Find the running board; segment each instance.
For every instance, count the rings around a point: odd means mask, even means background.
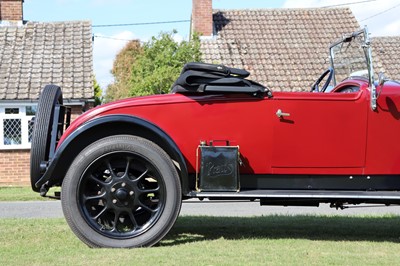
[[[296,199],[303,200],[314,200],[318,201],[331,200],[346,200],[369,201],[373,200],[393,202],[400,201],[400,191],[349,191],[321,190],[245,190],[238,192],[200,192],[194,191],[190,192],[188,196],[192,197],[201,198],[224,199],[278,199],[291,201]]]

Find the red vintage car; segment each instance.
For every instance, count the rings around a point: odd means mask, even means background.
[[[268,88],[247,79],[248,71],[223,66],[194,63],[186,65],[170,94],[131,98],[103,105],[86,112],[69,125],[69,111],[62,103],[62,94],[59,87],[52,85],[45,86],[39,101],[31,152],[31,178],[33,190],[45,197],[50,187],[61,186],[61,192],[54,195],[61,200],[65,217],[72,230],[83,242],[92,247],[137,247],[154,245],[164,237],[173,225],[179,213],[182,200],[193,198],[216,200],[259,200],[261,205],[294,205],[317,206],[321,203],[330,203],[332,207],[342,208],[349,204],[375,203],[387,204],[400,204],[400,142],[395,141],[400,134],[400,82],[387,80],[382,74],[375,80],[372,63],[370,43],[366,29],[342,37],[330,47],[331,66],[316,81],[309,92],[271,92]]]

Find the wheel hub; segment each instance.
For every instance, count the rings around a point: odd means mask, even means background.
[[[122,188],[121,188],[117,190],[115,194],[116,198],[120,200],[120,201],[124,201],[128,199],[129,198],[129,194],[126,189]]]
[[[126,182],[120,182],[115,184],[114,184],[111,189],[111,194],[113,199],[112,202],[117,205],[120,205],[127,206],[135,201],[135,194],[134,189],[127,185]]]

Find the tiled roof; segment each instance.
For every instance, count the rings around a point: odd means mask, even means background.
[[[89,99],[94,97],[93,86],[92,41],[91,23],[87,21],[74,21],[72,22],[59,22],[49,23],[29,22],[20,27],[14,26],[0,27],[0,100],[36,100],[41,89],[47,84],[57,84],[63,89],[63,97],[67,99]]]
[[[384,72],[386,78],[388,78],[400,81],[400,45],[399,47],[400,40],[400,36],[392,36],[388,37],[373,37],[371,41],[373,50],[373,58],[374,72],[379,73],[380,71]]]
[[[275,91],[284,91],[309,90],[311,85],[329,65],[328,49],[331,42],[346,33],[352,32],[359,29],[359,24],[349,8],[317,8],[313,9],[269,9],[247,10],[213,10],[214,25],[217,35],[215,39],[201,39],[201,49],[204,62],[224,64],[229,66],[247,69],[252,73],[250,78],[267,86]]]

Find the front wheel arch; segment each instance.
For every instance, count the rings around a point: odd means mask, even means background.
[[[182,187],[182,193],[186,194],[190,192],[187,166],[184,157],[176,144],[171,137],[160,128],[152,123],[143,119],[134,116],[126,115],[108,115],[90,121],[82,125],[67,137],[57,150],[52,161],[43,177],[36,185],[39,187],[46,183],[48,187],[61,185],[63,179],[74,159],[85,147],[98,140],[111,135],[129,135],[141,137],[149,140],[155,143],[167,153],[172,160],[176,161],[179,165],[177,169]]]

